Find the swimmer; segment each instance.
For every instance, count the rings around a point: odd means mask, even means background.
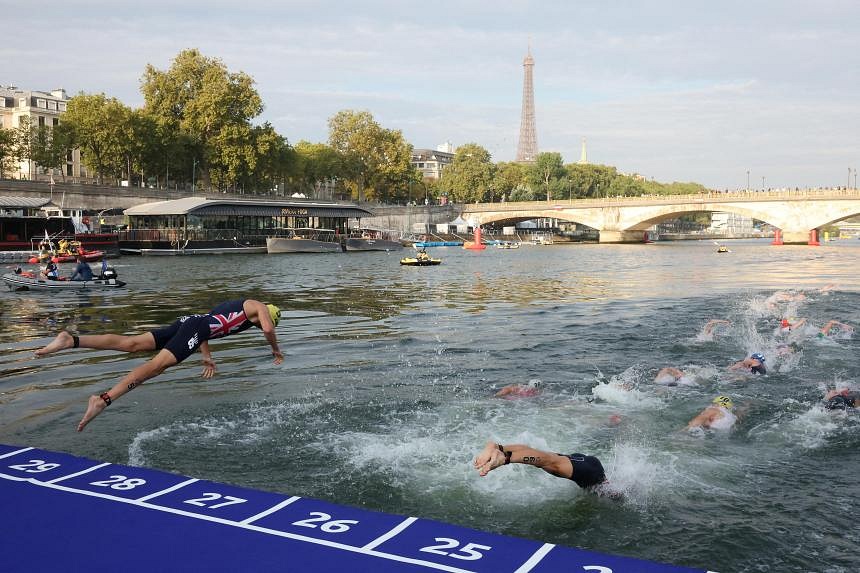
[[[657,374],[654,379],[654,383],[657,384],[669,386],[677,386],[684,379],[685,373],[679,369],[672,367],[663,367]]]
[[[541,380],[532,380],[527,384],[512,384],[504,387],[495,393],[495,397],[505,397],[509,398],[530,397],[535,396],[540,392]]]
[[[840,390],[834,390],[826,393],[824,399],[825,404],[824,405],[825,409],[830,410],[840,409],[845,410],[848,408],[856,408],[858,403],[860,400],[860,392],[856,391],[852,391],[847,388]]]
[[[806,295],[801,292],[793,293],[786,291],[778,291],[766,299],[767,306],[772,309],[775,308],[777,303],[794,302],[802,301],[806,299]]]
[[[778,330],[777,329],[777,334],[789,334],[793,330],[795,330],[806,324],[807,319],[805,318],[801,319],[795,322],[791,322],[791,319],[783,318],[780,322],[780,326]]]
[[[831,320],[823,327],[822,327],[817,335],[820,338],[830,336],[830,332],[836,327],[840,328],[838,333],[853,334],[854,328],[847,324],[835,320]]]
[[[750,373],[764,375],[767,373],[765,365],[765,356],[761,353],[757,352],[750,355],[749,357],[737,362],[729,367],[730,370],[748,369]]]
[[[284,360],[278,345],[275,330],[280,318],[280,310],[276,306],[249,299],[222,302],[208,313],[180,317],[171,325],[133,336],[111,334],[75,336],[63,331],[48,345],[34,353],[38,356],[43,356],[66,349],[79,348],[107,349],[129,352],[159,350],[157,354],[147,362],[133,369],[108,391],[90,397],[87,409],[77,428],[79,432],[116,399],[171,367],[185,360],[199,348],[203,359],[203,378],[208,379],[216,374],[216,366],[209,350],[208,340],[227,336],[255,326],[261,329],[272,350],[276,366]]]
[[[688,430],[699,428],[718,430],[730,430],[737,420],[737,416],[733,412],[734,406],[732,400],[728,397],[723,395],[715,397],[711,404],[689,422],[685,428]]]
[[[530,465],[541,469],[553,476],[573,480],[580,488],[590,489],[607,482],[603,466],[596,457],[579,454],[564,455],[537,450],[525,445],[504,445],[489,441],[473,462],[481,477],[486,476],[489,472],[503,465],[514,463]]]
[[[700,333],[700,337],[712,337],[714,329],[718,326],[723,325],[729,325],[732,323],[728,320],[716,319],[712,319],[707,322]]]

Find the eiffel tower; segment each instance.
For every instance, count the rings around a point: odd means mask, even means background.
[[[524,73],[523,93],[520,130],[516,161],[528,163],[534,162],[538,153],[535,120],[533,77],[534,60],[531,55],[529,46],[527,54],[523,61]]]

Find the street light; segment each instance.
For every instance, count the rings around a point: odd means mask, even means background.
[[[572,197],[571,180],[569,177],[567,180],[568,184],[568,189],[569,201],[572,205]]]
[[[765,176],[762,176],[762,190],[765,190]]]
[[[747,177],[747,183],[746,190],[749,191],[750,187],[750,170],[748,170],[746,171]]]
[[[193,160],[192,181],[192,196],[195,192],[196,174],[196,165],[197,163],[196,156]]]

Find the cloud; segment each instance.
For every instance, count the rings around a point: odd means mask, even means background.
[[[329,0],[219,2],[154,0],[138,5],[92,0],[72,0],[59,4],[35,1],[29,10],[7,13],[4,44],[0,51],[5,82],[32,89],[104,92],[134,106],[143,104],[138,83],[147,63],[164,70],[180,50],[193,47],[253,76],[266,105],[263,117],[291,140],[325,141],[328,118],[341,109],[368,109],[385,127],[400,129],[416,147],[432,147],[444,141],[480,143],[498,160],[511,160],[516,152],[522,84],[522,61],[529,38],[536,63],[534,71],[538,140],[542,149],[560,151],[569,162],[578,158],[582,136],[588,138],[589,158],[663,180],[695,180],[717,188],[746,185],[746,169],[763,174],[772,185],[840,185],[845,168],[860,164],[860,144],[851,126],[860,125],[855,99],[860,83],[860,38],[854,32],[860,6],[847,0],[760,2],[729,0],[717,3],[672,1],[591,3],[469,0],[422,5],[386,0],[346,4]]]

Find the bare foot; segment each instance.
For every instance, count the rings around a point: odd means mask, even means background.
[[[80,432],[84,429],[89,422],[97,416],[105,409],[107,405],[103,399],[100,396],[95,395],[90,396],[87,409],[83,417],[77,427],[77,431]]]
[[[42,356],[73,347],[74,343],[73,337],[67,331],[61,331],[53,341],[43,348],[35,351],[36,356]]]

